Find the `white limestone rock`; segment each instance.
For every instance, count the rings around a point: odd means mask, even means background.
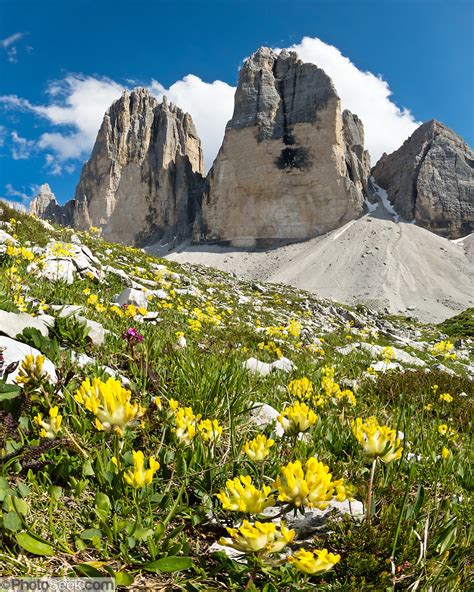
[[[7,379],[7,383],[11,384],[15,383],[15,379],[18,375],[21,363],[27,355],[31,355],[35,356],[42,355],[40,351],[26,344],[4,336],[0,336],[0,347],[3,351],[4,363],[5,367],[14,362],[19,362],[19,366],[13,373],[8,375]],[[57,381],[57,377],[55,365],[47,358],[44,359],[43,370],[47,374],[46,379],[54,385]]]
[[[115,297],[115,302],[120,306],[132,304],[140,308],[148,308],[148,299],[147,294],[149,293],[143,291],[132,288],[127,288]]]
[[[48,324],[43,321],[40,317],[34,317],[26,313],[16,313],[0,310],[0,334],[4,334],[11,338],[15,338],[18,334],[22,333],[25,328],[36,328],[44,337],[48,336]]]

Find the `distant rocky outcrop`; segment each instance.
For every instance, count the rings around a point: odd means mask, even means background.
[[[53,195],[44,190],[36,199],[30,211],[41,217],[71,225],[80,230],[85,230],[92,226],[101,227],[104,238],[126,244],[143,245],[161,243],[176,244],[191,236],[192,228],[201,197],[203,181],[203,158],[200,141],[190,115],[163,99],[161,104],[145,88],[139,88],[125,93],[106,112],[90,158],[84,165],[74,199],[61,208],[57,204]]]
[[[74,226],[79,229],[87,228],[91,225],[102,227],[104,238],[129,244],[143,245],[160,242],[178,242],[189,236],[200,199],[203,168],[203,158],[200,141],[190,115],[173,105],[167,103],[166,97],[161,104],[145,88],[138,88],[131,92],[124,92],[121,98],[110,107],[105,116],[89,161],[84,165],[75,195]]]
[[[29,212],[36,217],[49,220],[64,225],[70,225],[72,222],[72,217],[73,203],[69,202],[64,206],[59,205],[54,194],[51,190],[50,185],[46,183],[40,186],[38,193],[31,202]]]
[[[399,215],[447,238],[457,238],[474,232],[474,152],[454,131],[436,120],[431,120],[418,128],[397,151],[389,155],[384,154],[373,169],[372,174],[377,184],[386,190],[389,199]]]
[[[330,78],[318,66],[300,61],[295,53],[283,50],[279,54],[268,48],[261,48],[244,62],[236,93],[233,117],[227,124],[224,141],[208,177],[208,188],[203,203],[201,223],[195,236],[200,240],[226,242],[245,247],[270,245],[306,239],[327,232],[359,216],[363,209],[363,193],[367,183],[370,166],[368,153],[364,149],[362,122],[349,112],[341,113],[341,102]]]

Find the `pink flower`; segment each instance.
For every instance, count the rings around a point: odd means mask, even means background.
[[[143,337],[135,328],[131,327],[128,329],[122,334],[122,338],[128,342],[130,344],[134,344],[139,343],[143,341]]]

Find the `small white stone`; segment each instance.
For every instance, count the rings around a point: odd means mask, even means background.
[[[148,302],[147,293],[141,290],[137,290],[133,288],[127,288],[115,297],[115,301],[119,306],[123,306],[125,304],[132,304],[140,308],[148,308]]]

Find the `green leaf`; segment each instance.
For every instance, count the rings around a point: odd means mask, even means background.
[[[147,571],[154,572],[175,572],[185,570],[191,568],[193,564],[190,557],[184,557],[170,556],[145,564],[141,567]]]
[[[83,476],[91,476],[95,475],[95,473],[90,460],[87,460],[83,463],[82,468],[82,472]]]
[[[98,492],[95,497],[95,505],[96,511],[98,515],[101,520],[105,520],[110,513],[111,507],[111,503],[109,497],[105,494],[101,492]]]
[[[3,478],[0,478],[0,502],[3,502],[7,496],[11,495],[15,492],[11,489],[7,480]]]
[[[9,512],[3,515],[3,525],[5,529],[9,530],[14,532],[22,530],[22,522],[20,516],[15,512]]]
[[[19,394],[21,390],[17,385],[13,385],[7,384],[2,380],[0,380],[0,402],[6,400],[10,400],[16,398]]]
[[[103,534],[101,530],[100,529],[90,528],[92,529],[87,529],[83,531],[80,535],[81,538],[85,540],[91,540],[95,538],[96,537],[101,538]]]
[[[58,486],[50,486],[49,489],[49,494],[51,498],[58,502],[61,497],[62,493],[62,488]]]
[[[140,527],[135,530],[134,535],[135,538],[140,541],[144,541],[154,534],[154,533],[153,529],[148,528],[144,527]]]
[[[52,546],[46,543],[39,540],[26,532],[21,532],[16,535],[16,540],[19,545],[28,552],[37,555],[50,556],[54,555],[54,550]]]
[[[114,571],[113,576],[115,579],[115,584],[118,586],[128,586],[132,585],[134,581],[134,577],[130,574],[128,574],[124,572],[115,572]]]
[[[74,571],[79,575],[82,575],[91,578],[104,577],[104,573],[100,571],[95,567],[86,563],[78,564],[73,567]]]
[[[30,488],[24,483],[19,483],[17,487],[17,490],[21,497],[23,498],[27,497],[30,493]]]

